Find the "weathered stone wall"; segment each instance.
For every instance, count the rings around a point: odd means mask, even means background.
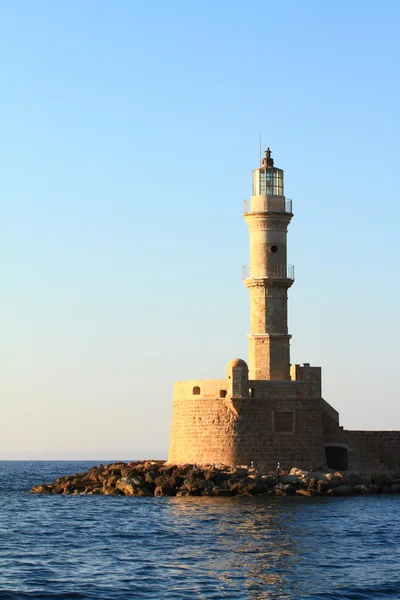
[[[395,468],[400,466],[400,431],[357,431],[345,430],[339,423],[339,415],[330,405],[323,400],[321,400],[323,432],[325,441],[325,446],[334,446],[343,447],[347,450],[348,456],[348,469],[366,470],[375,469],[379,470]]]
[[[248,380],[246,365],[239,361],[228,366],[227,379],[209,380],[195,380],[179,382],[174,385],[173,411],[169,455],[169,462],[206,464],[219,463],[235,466],[239,464],[249,465],[253,462],[258,469],[274,469],[279,461],[281,468],[325,469],[327,465],[325,451],[326,447],[333,446],[347,449],[348,469],[372,470],[390,469],[400,466],[400,431],[348,431],[339,425],[339,413],[320,396],[320,369],[306,364],[302,367],[295,365],[290,373],[299,379],[289,381],[267,380]]]
[[[248,381],[251,397],[219,397],[220,391],[228,388],[228,380],[217,380],[193,381],[175,383],[170,447],[168,460],[172,463],[194,462],[199,464],[212,463],[223,463],[231,465],[254,463],[260,469],[274,469],[279,461],[281,468],[294,466],[320,468],[325,467],[324,438],[322,428],[318,382],[274,381]],[[194,388],[199,388],[200,394],[192,394]]]
[[[249,380],[249,386],[253,391],[252,396],[258,398],[269,399],[301,399],[309,397],[318,400],[320,399],[319,388],[319,381],[298,381],[288,380],[284,381],[272,380]]]
[[[352,462],[348,467],[362,469],[367,469],[373,467],[384,469],[392,469],[400,466],[400,431],[356,431],[344,430],[345,437],[348,447],[349,453],[352,457]]]
[[[321,398],[321,416],[323,432],[325,444],[338,445],[344,445],[347,443],[345,434],[343,428],[339,424],[339,413],[331,406],[327,402]]]
[[[324,442],[322,432],[319,404],[316,400],[311,398],[291,399],[271,399],[255,398],[246,400],[233,400],[238,416],[235,426],[235,454],[236,464],[249,464],[253,461],[257,469],[275,469],[280,462],[281,468],[288,468],[294,465],[298,465],[302,468],[320,468],[325,466]],[[278,430],[277,424],[285,425],[282,431]]]
[[[221,463],[229,465],[235,464],[234,453],[234,440],[235,422],[237,415],[230,399],[218,398],[210,399],[193,397],[185,399],[174,399],[173,404],[172,422],[168,461],[175,464],[190,463],[204,464]]]

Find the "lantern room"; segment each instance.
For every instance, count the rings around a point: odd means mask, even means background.
[[[263,158],[261,167],[253,171],[253,195],[276,196],[284,196],[283,175],[283,170],[274,167],[274,162],[271,156],[270,148],[267,148],[265,152],[265,157]]]

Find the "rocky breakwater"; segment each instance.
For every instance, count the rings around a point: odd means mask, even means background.
[[[352,472],[334,472],[306,471],[294,468],[289,471],[279,470],[262,474],[252,468],[240,467],[233,468],[224,466],[170,465],[160,461],[145,461],[125,463],[121,462],[105,465],[94,466],[86,472],[60,477],[54,483],[36,485],[30,491],[37,494],[96,494],[145,497],[160,496],[250,496],[262,495],[283,496],[347,496],[359,494],[392,493],[400,493],[400,471],[370,473]]]

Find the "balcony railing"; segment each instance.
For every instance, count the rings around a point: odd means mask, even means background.
[[[292,214],[292,200],[287,198],[265,197],[258,197],[253,200],[253,204],[251,207],[251,203],[249,199],[244,201],[244,213],[264,212],[268,212],[287,213]]]
[[[257,266],[252,268],[246,265],[242,267],[242,279],[259,279],[264,278],[287,279],[294,281],[294,265],[276,264],[271,265]]]

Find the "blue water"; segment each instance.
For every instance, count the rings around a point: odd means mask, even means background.
[[[86,470],[94,463],[83,462],[36,462],[0,462],[0,599],[148,599],[346,599],[400,599],[400,495],[341,498],[142,498],[103,496],[39,496],[26,493],[33,484],[53,481],[58,476]]]

